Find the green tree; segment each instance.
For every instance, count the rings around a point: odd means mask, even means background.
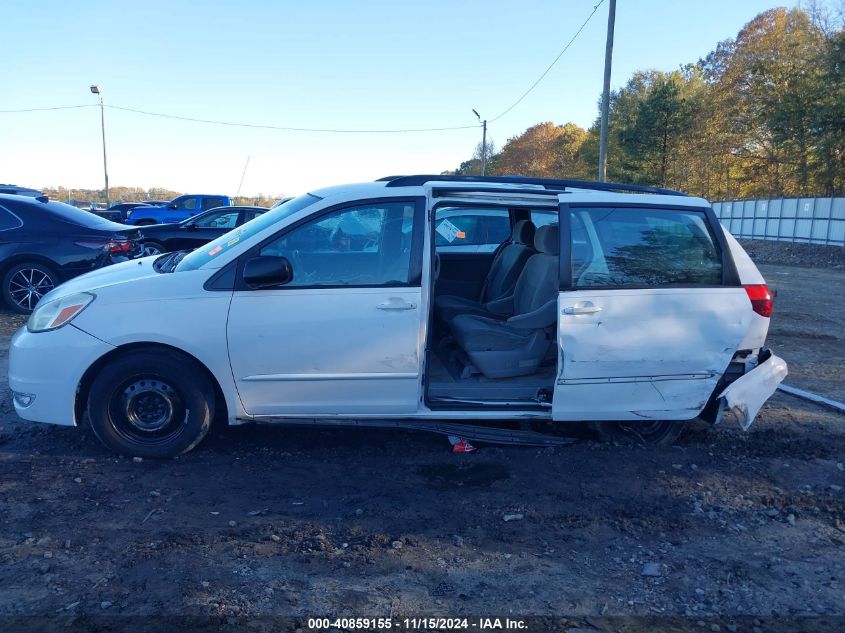
[[[683,94],[683,80],[676,74],[653,73],[649,79],[648,88],[643,98],[639,101],[633,121],[623,122],[624,127],[618,128],[619,142],[620,149],[628,155],[628,160],[635,169],[640,181],[667,187],[670,183],[670,172],[683,144],[682,138],[690,123],[692,111],[688,106]]]
[[[586,137],[586,131],[573,123],[557,126],[550,122],[545,122],[531,127],[521,134],[509,139],[500,152],[491,161],[491,174],[500,175],[514,175],[555,178],[581,178],[586,176],[586,166],[581,158],[580,149]]]

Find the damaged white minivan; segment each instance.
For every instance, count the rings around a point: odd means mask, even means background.
[[[669,190],[609,183],[505,177],[406,176],[324,189],[297,197],[191,253],[179,252],[125,262],[73,279],[46,295],[11,345],[9,379],[17,414],[28,420],[66,425],[88,424],[107,447],[124,454],[146,457],[175,456],[197,446],[216,417],[231,424],[255,422],[425,429],[480,440],[533,444],[552,443],[566,423],[586,421],[610,438],[656,443],[673,442],[686,421],[699,417],[716,422],[726,402],[747,426],[786,374],[786,364],[764,348],[773,299],[760,273],[738,243],[722,228],[707,201]]]

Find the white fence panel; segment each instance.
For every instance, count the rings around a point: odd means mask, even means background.
[[[741,238],[786,241],[845,246],[845,198],[788,198],[726,201],[711,204],[715,213],[732,234]]]

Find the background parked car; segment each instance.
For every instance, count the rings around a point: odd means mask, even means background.
[[[142,251],[144,256],[179,250],[194,249],[245,223],[266,212],[268,208],[251,206],[234,206],[213,209],[197,215],[177,224],[165,224],[146,226],[141,229]]]
[[[138,231],[60,202],[50,201],[45,195],[34,198],[0,193],[0,273],[2,298],[9,307],[21,313],[30,313],[42,296],[64,281],[81,274],[138,255],[140,251],[140,236]]]
[[[159,206],[150,205],[130,210],[127,214],[125,223],[138,226],[165,223],[174,223],[183,221],[203,211],[225,206],[232,206],[232,202],[228,196],[218,195],[192,195],[181,195],[165,205]]]
[[[11,184],[0,184],[0,193],[5,194],[11,194],[28,196],[33,197],[43,195],[40,190],[29,188]]]
[[[148,203],[140,202],[118,202],[113,204],[103,211],[96,211],[97,214],[109,220],[120,223],[125,223],[126,221],[128,212],[136,207],[149,206]]]

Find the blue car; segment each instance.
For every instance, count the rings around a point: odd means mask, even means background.
[[[127,212],[125,223],[138,226],[175,223],[181,222],[202,212],[210,209],[225,206],[232,206],[232,202],[228,196],[220,195],[197,195],[191,194],[179,196],[165,205],[153,205],[133,208]]]

